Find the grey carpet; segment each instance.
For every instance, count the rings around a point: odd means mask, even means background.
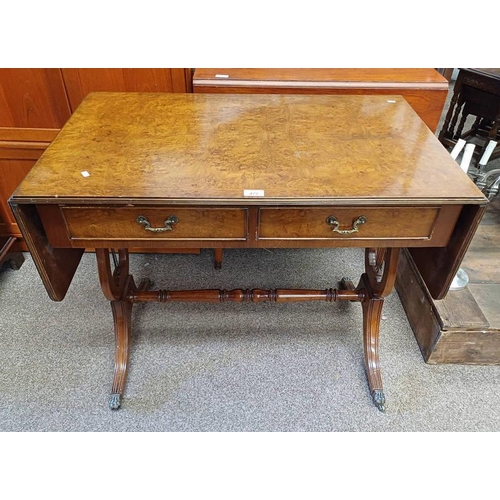
[[[20,271],[0,272],[0,343],[0,429],[4,431],[490,431],[500,429],[500,366],[425,365],[396,292],[385,301],[381,335],[381,358],[388,409],[383,415],[371,403],[363,366],[361,307],[356,303],[230,304],[142,304],[134,307],[133,322],[134,331],[128,382],[122,408],[114,413],[106,407],[113,372],[113,341],[111,308],[100,292],[94,254],[85,255],[66,299],[60,303],[50,302],[29,256]],[[222,270],[213,269],[211,251],[205,250],[199,255],[132,255],[132,272],[138,277],[154,277],[158,287],[180,288],[209,287],[331,287],[344,275],[357,276],[361,273],[362,252],[357,249],[286,250],[226,250]]]

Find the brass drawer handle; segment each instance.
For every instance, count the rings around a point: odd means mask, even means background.
[[[361,215],[354,221],[352,229],[346,230],[338,230],[340,224],[336,217],[330,216],[326,219],[326,223],[333,226],[332,231],[336,232],[340,234],[351,234],[355,233],[359,231],[358,226],[367,223],[367,219],[365,216]]]
[[[161,227],[157,228],[151,227],[150,223],[146,217],[142,215],[139,215],[136,220],[140,225],[144,226],[145,230],[153,232],[161,232],[170,231],[174,228],[170,225],[178,223],[178,218],[174,215],[169,216],[164,222],[165,227]]]

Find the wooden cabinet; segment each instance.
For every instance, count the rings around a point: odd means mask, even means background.
[[[191,70],[183,68],[141,69],[102,68],[90,69],[29,68],[13,69],[0,69],[0,239],[16,237],[16,242],[10,247],[10,251],[23,251],[27,249],[21,237],[21,233],[9,207],[7,201],[15,189],[43,153],[78,106],[88,93],[98,91],[191,92]]]

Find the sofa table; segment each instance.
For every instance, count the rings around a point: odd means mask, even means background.
[[[379,332],[383,301],[393,288],[400,248],[408,248],[433,297],[444,297],[488,202],[402,97],[388,96],[224,95],[132,93],[93,93],[86,98],[13,195],[9,201],[50,298],[63,300],[85,249],[96,249],[99,278],[105,296],[111,303],[115,329],[115,370],[109,407],[119,409],[127,378],[132,305],[139,302],[199,301],[204,302],[283,302],[313,300],[362,302],[364,355],[370,393],[376,406],[384,411],[385,403],[379,360]],[[338,289],[149,290],[146,284],[136,285],[129,271],[129,250],[136,248],[262,248],[365,247],[365,270],[357,286],[345,278]]]

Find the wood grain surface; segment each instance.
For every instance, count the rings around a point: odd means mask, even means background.
[[[113,202],[125,204],[133,200],[146,199],[148,203],[181,202],[203,203],[220,202],[240,204],[306,203],[312,200],[344,204],[369,200],[371,204],[485,203],[484,197],[403,98],[379,96],[232,95],[123,93],[95,93],[88,96],[25,179],[14,195],[17,204],[34,200],[52,203],[91,197],[95,203]],[[244,190],[264,190],[264,197],[244,197]]]
[[[72,111],[76,109],[87,95],[92,92],[104,91],[143,92],[186,92],[191,90],[191,76],[188,70],[181,68],[63,68],[62,73]]]
[[[439,208],[412,208],[390,209],[365,207],[347,208],[329,207],[331,208],[307,208],[291,209],[285,208],[264,208],[260,210],[259,238],[283,239],[316,238],[344,238],[355,239],[375,237],[380,238],[412,238],[429,239],[431,235],[439,212]],[[339,221],[339,230],[350,230],[358,217],[362,216],[366,217],[366,223],[358,227],[358,232],[351,234],[341,234],[332,230],[332,226],[327,223],[326,218],[333,216]]]
[[[130,239],[171,240],[194,239],[198,240],[219,239],[245,240],[247,236],[247,210],[238,208],[182,208],[176,207],[154,208],[145,207],[141,208],[134,207],[104,208],[67,207],[63,210],[69,234],[71,239]],[[147,230],[136,221],[139,216],[145,216],[150,223],[152,228],[165,228],[164,221],[174,215],[179,221],[171,225],[171,230],[159,232],[152,232]]]
[[[56,68],[45,69],[41,68],[0,68],[0,127],[13,128],[33,128],[60,129],[68,119],[71,113],[64,86],[61,70]]]
[[[0,235],[5,235],[21,237],[21,233],[19,229],[13,214],[6,200],[10,197],[17,186],[34,165],[36,160],[32,159],[2,159],[0,153],[0,179],[3,179],[0,183],[0,214],[3,224],[0,220]]]

